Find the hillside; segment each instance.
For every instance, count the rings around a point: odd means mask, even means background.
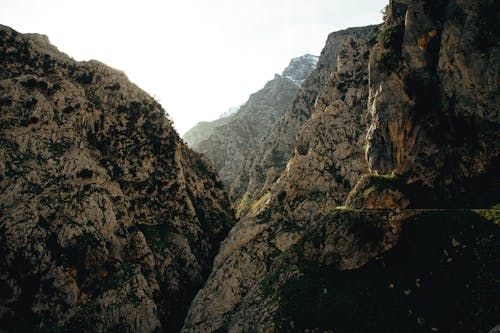
[[[238,207],[241,218],[222,245],[208,281],[192,303],[183,331],[266,332],[399,332],[403,331],[486,332],[498,324],[499,258],[499,175],[498,171],[500,126],[498,95],[499,42],[493,2],[460,3],[452,1],[389,1],[383,26],[374,34],[353,33],[338,44],[337,62],[313,95],[315,102],[294,113],[289,110],[277,123],[263,143],[270,142],[281,155],[275,153],[273,163],[248,168],[248,175],[260,174],[257,191],[246,193],[244,208]],[[255,161],[268,159],[263,148]],[[299,93],[315,77],[313,72]],[[281,158],[288,150],[291,157]]]
[[[274,78],[266,83],[262,89],[251,95],[246,103],[242,105],[236,113],[226,118],[219,119],[213,122],[199,124],[189,131],[186,135],[194,132],[198,133],[203,130],[206,139],[200,140],[197,144],[191,143],[191,147],[206,156],[213,164],[227,188],[231,186],[236,176],[256,147],[267,134],[273,125],[289,107],[300,86],[314,68],[317,62],[317,57],[310,55],[305,55],[291,60],[289,66],[283,70],[282,75],[276,74]]]
[[[124,74],[96,61],[77,62],[59,51],[42,35],[20,33],[0,25],[0,88],[1,94],[0,135],[0,282],[1,288],[0,331],[74,331],[85,332],[108,331],[147,332],[179,330],[189,303],[210,272],[213,258],[233,221],[233,215],[220,182],[205,159],[185,146],[174,130],[163,109],[156,101],[130,82]]]
[[[20,33],[0,25],[0,332],[336,332],[449,332],[496,333],[500,324],[500,99],[500,28],[497,2],[490,0],[467,1],[389,0],[382,25],[351,28],[329,34],[319,60],[309,55],[293,59],[289,66],[250,98],[237,112],[212,122],[199,124],[184,138],[194,147],[193,151],[179,138],[161,105],[128,80],[125,74],[96,61],[76,62],[49,43],[47,36]]]
[[[278,119],[270,130],[268,135],[263,138],[261,142],[245,160],[245,164],[239,171],[230,188],[230,198],[237,209],[237,215],[244,215],[249,209],[251,204],[264,195],[285,169],[288,161],[292,154],[297,137],[303,124],[310,118],[315,106],[316,99],[323,92],[323,88],[327,85],[330,75],[336,71],[341,50],[346,46],[346,40],[369,39],[377,28],[377,26],[369,26],[367,27],[352,28],[331,33],[326,40],[326,44],[322,51],[316,67],[304,82],[291,104],[283,115]],[[366,65],[367,59],[362,58],[359,66]]]

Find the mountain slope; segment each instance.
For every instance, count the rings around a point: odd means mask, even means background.
[[[181,141],[159,104],[127,79],[125,75],[96,61],[78,62],[59,52],[43,35],[20,34],[6,26],[0,26],[0,89],[1,93],[0,180],[0,282],[1,286],[0,325],[3,331],[144,331],[178,331],[190,301],[210,271],[213,257],[229,228],[233,216],[221,184],[204,158],[188,149]]]
[[[270,270],[273,261],[299,240],[305,227],[312,221],[327,213],[347,196],[356,176],[368,171],[362,152],[363,146],[363,132],[357,123],[363,118],[368,98],[367,75],[369,37],[376,27],[351,29],[351,35],[343,35],[343,43],[337,46],[339,56],[328,61],[336,61],[332,74],[322,92],[310,119],[304,123],[301,141],[311,140],[312,144],[306,148],[297,148],[285,171],[263,196],[253,203],[248,213],[237,223],[223,243],[214,263],[214,269],[205,286],[197,295],[192,304],[183,331],[210,331],[222,327],[237,331],[242,328],[238,325],[252,319],[246,311],[246,299],[252,297],[252,291]],[[264,323],[268,317],[261,317]]]
[[[203,153],[213,164],[225,185],[229,187],[237,174],[244,164],[247,157],[267,134],[272,125],[286,110],[299,89],[299,85],[313,69],[317,61],[317,57],[309,55],[291,59],[289,66],[284,70],[282,75],[275,75],[274,79],[267,82],[264,88],[251,95],[246,103],[240,107],[237,113],[227,118],[217,120],[210,124],[210,129],[214,125],[212,133],[193,147],[196,151]]]
[[[220,117],[219,119],[212,121],[203,121],[198,123],[192,128],[185,133],[182,138],[186,142],[189,147],[198,147],[199,143],[208,138],[214,131],[218,127],[223,125],[227,123],[231,120],[233,114],[226,117]]]
[[[269,133],[251,155],[246,159],[244,167],[240,170],[230,189],[230,195],[231,201],[236,202],[237,214],[242,216],[250,209],[250,204],[262,196],[277,179],[286,166],[288,160],[292,154],[297,135],[301,127],[311,116],[317,98],[322,91],[332,73],[336,70],[339,53],[344,44],[346,39],[353,35],[361,35],[365,38],[369,38],[376,26],[368,26],[370,27],[353,28],[331,33],[328,37],[316,67],[305,81],[290,106],[283,115],[273,126]]]
[[[220,330],[230,332],[361,332],[442,331],[485,332],[498,324],[499,298],[499,216],[498,205],[500,201],[498,174],[499,143],[498,71],[499,57],[498,24],[494,2],[485,0],[475,2],[441,1],[420,1],[390,1],[383,26],[374,40],[366,35],[351,36],[338,45],[338,60],[332,74],[310,96],[321,96],[304,111],[287,112],[263,142],[273,142],[275,162],[248,169],[257,174],[256,192],[248,192],[241,218],[222,245],[208,281],[192,302],[183,332]],[[271,160],[263,148],[254,161]],[[285,151],[290,151],[291,158],[278,158]]]

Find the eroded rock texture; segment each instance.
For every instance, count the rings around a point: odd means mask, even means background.
[[[192,302],[183,332],[221,331],[226,332],[380,332],[423,331],[486,332],[498,324],[498,272],[499,201],[498,162],[500,145],[499,136],[498,77],[499,73],[498,6],[492,1],[422,1],[390,1],[381,30],[370,37],[373,27],[351,30],[332,49],[333,33],[330,37],[317,69],[305,82],[293,105],[275,125],[252,161],[238,210],[242,217],[222,245],[207,283]],[[327,72],[321,70],[327,54],[336,54]],[[489,208],[483,210],[450,208]]]
[[[499,174],[500,98],[498,91],[498,83],[500,76],[500,61],[498,7],[495,1],[391,1],[387,8],[386,21],[370,58],[370,98],[368,110],[371,118],[367,138],[367,160],[372,171],[381,174],[397,173],[407,175],[411,182],[419,182],[435,190],[434,199],[437,206],[462,207],[488,207],[499,194]]]
[[[262,142],[247,159],[244,166],[238,174],[230,189],[231,200],[236,203],[237,214],[242,215],[248,212],[252,203],[257,200],[268,191],[270,187],[279,177],[281,172],[285,170],[287,163],[293,153],[297,136],[300,132],[304,123],[309,119],[315,108],[316,99],[322,94],[326,85],[335,83],[329,82],[330,76],[337,70],[338,60],[342,48],[346,46],[346,40],[354,36],[368,38],[375,27],[364,27],[360,28],[354,28],[332,33],[328,37],[315,69],[304,82],[300,90],[295,97],[292,104],[274,125]],[[346,82],[346,86],[342,88],[340,94],[347,92],[348,86],[353,84]],[[359,67],[357,70],[351,69],[342,69],[347,73],[360,71]],[[325,100],[332,98],[342,98],[337,96],[325,96]],[[343,52],[355,53],[347,47]],[[362,59],[361,63],[364,64],[366,70],[366,59]],[[351,98],[347,103],[359,103],[359,101],[354,102]],[[333,93],[334,86],[330,88],[330,93]],[[347,62],[346,57],[342,56],[343,61]]]
[[[78,62],[59,52],[44,36],[22,34],[0,25],[0,174],[0,331],[154,332],[179,330],[190,301],[209,273],[220,242],[226,235],[232,220],[232,213],[220,182],[203,157],[190,150],[182,143],[160,105],[128,80],[124,74],[96,61]]]
[[[246,322],[249,315],[244,311],[246,300],[253,297],[251,292],[258,282],[266,276],[274,259],[286,251],[301,238],[304,229],[308,224],[324,215],[345,200],[357,177],[369,170],[363,155],[364,128],[361,124],[366,124],[366,105],[368,97],[367,81],[370,37],[377,27],[351,29],[349,35],[343,35],[342,43],[336,46],[338,55],[333,71],[321,93],[310,118],[303,124],[294,154],[280,178],[257,200],[251,206],[249,211],[231,231],[229,236],[224,242],[214,264],[214,269],[205,287],[197,295],[191,307],[184,329],[199,332],[225,327],[235,332],[241,329],[240,324]]]

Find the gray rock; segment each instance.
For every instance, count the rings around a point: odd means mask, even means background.
[[[259,199],[278,178],[286,166],[293,152],[297,137],[303,124],[310,118],[315,106],[316,99],[322,92],[332,72],[336,70],[337,62],[340,50],[343,46],[346,39],[355,34],[363,34],[367,39],[373,31],[373,27],[352,28],[330,34],[323,49],[315,69],[304,82],[292,103],[280,119],[276,121],[269,133],[249,157],[247,157],[242,168],[231,185],[230,192],[231,201],[236,202],[237,214],[243,215],[249,210],[251,203]]]
[[[364,134],[362,125],[368,96],[367,81],[364,86],[358,84],[367,80],[368,46],[369,37],[376,26],[351,30],[348,36],[344,35],[342,44],[338,46],[338,56],[332,73],[318,98],[311,116],[302,126],[297,145],[305,144],[307,148],[297,148],[285,171],[266,193],[252,203],[248,211],[231,231],[229,236],[223,243],[214,263],[214,268],[204,288],[199,292],[191,305],[183,330],[187,332],[212,331],[219,328],[226,329],[230,332],[251,331],[271,332],[275,329],[270,318],[274,312],[247,312],[251,302],[256,304],[260,301],[255,298],[261,281],[269,271],[272,262],[301,239],[304,228],[310,223],[322,217],[346,198],[357,177],[368,170],[363,153]],[[253,322],[258,318],[260,325]]]
[[[284,70],[282,75],[275,75],[274,79],[267,82],[264,88],[251,95],[246,103],[242,105],[236,113],[209,123],[201,123],[186,133],[185,138],[195,150],[207,156],[218,172],[224,184],[229,188],[237,175],[243,167],[247,159],[268,133],[272,126],[284,113],[291,103],[305,77],[313,70],[318,58],[310,55],[306,55],[291,60],[290,65]]]
[[[96,61],[78,62],[61,53],[44,36],[20,34],[6,26],[0,26],[0,107],[0,287],[0,326],[2,331],[63,331],[102,332],[107,331],[150,332],[179,330],[189,303],[208,275],[219,244],[229,229],[233,216],[221,184],[205,159],[187,148],[181,141],[161,107],[155,100],[130,82],[124,74]]]

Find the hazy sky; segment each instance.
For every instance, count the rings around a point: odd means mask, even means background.
[[[97,59],[112,67],[125,71],[130,80],[152,95],[156,96],[173,120],[178,131],[182,134],[201,120],[213,120],[229,108],[244,103],[250,94],[258,90],[277,73],[281,73],[291,58],[308,53],[319,55],[328,33],[349,27],[380,23],[382,19],[381,11],[389,0],[161,0],[0,0],[0,24],[7,25],[23,33],[32,32],[46,34],[54,45],[77,60]]]

